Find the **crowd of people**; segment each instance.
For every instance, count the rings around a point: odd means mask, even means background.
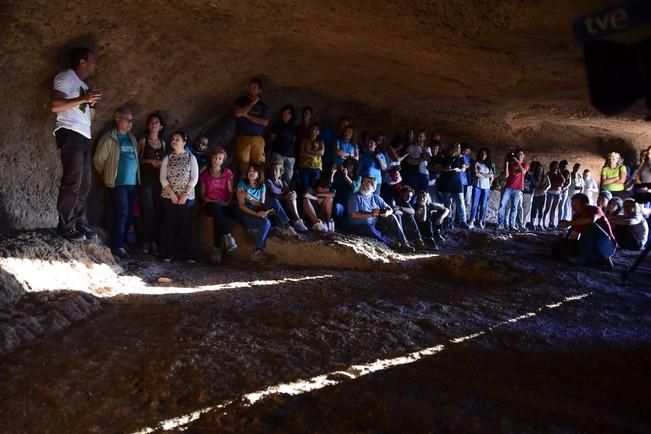
[[[193,263],[198,258],[193,241],[193,216],[202,213],[213,220],[213,260],[220,261],[221,256],[238,248],[232,227],[235,222],[255,233],[256,248],[251,259],[260,263],[271,258],[265,251],[265,241],[272,231],[287,237],[310,231],[322,233],[344,231],[378,240],[401,252],[436,249],[447,228],[485,229],[490,191],[499,191],[498,231],[510,231],[573,228],[557,251],[565,254],[573,248],[572,260],[587,264],[599,250],[598,262],[610,257],[616,248],[641,249],[648,239],[649,202],[646,209],[629,196],[646,193],[651,185],[651,165],[648,151],[644,151],[636,168],[627,168],[617,153],[610,153],[597,180],[577,162],[570,172],[568,161],[553,161],[547,166],[537,161],[527,162],[523,149],[514,149],[496,161],[485,146],[473,154],[470,144],[455,142],[445,146],[440,136],[412,128],[395,134],[389,141],[384,134],[358,130],[343,116],[334,129],[318,125],[311,107],[302,107],[299,117],[291,104],[281,108],[279,118],[272,122],[270,108],[262,99],[263,83],[258,78],[250,79],[246,95],[234,100],[235,136],[230,165],[228,151],[220,147],[211,147],[205,135],[192,142],[185,131],[174,131],[166,144],[164,116],[154,112],[148,116],[145,135],[139,139],[132,132],[134,116],[130,108],[122,107],[114,111],[115,126],[100,137],[92,154],[90,127],[96,104],[103,97],[99,89],[89,89],[84,80],[95,72],[96,62],[94,51],[80,47],[71,51],[71,68],[55,76],[51,108],[57,115],[55,134],[64,169],[57,205],[59,213],[59,233],[70,241],[95,237],[85,218],[85,204],[89,189],[92,163],[107,189],[113,215],[111,245],[114,255],[127,257],[127,233],[136,208],[140,219],[139,243],[144,253],[160,254],[166,262],[180,256]]]

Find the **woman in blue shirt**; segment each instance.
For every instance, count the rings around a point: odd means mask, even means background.
[[[262,166],[256,165],[251,165],[247,173],[246,179],[241,180],[237,186],[237,194],[236,217],[245,228],[256,229],[256,249],[251,256],[251,260],[255,262],[264,262],[270,260],[272,257],[264,252],[265,242],[271,228],[271,223],[268,217],[272,210],[264,208],[266,191]]]

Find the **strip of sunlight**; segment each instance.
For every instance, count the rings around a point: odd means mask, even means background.
[[[332,278],[333,274],[326,274],[311,276],[290,277],[272,280],[262,280],[240,281],[211,285],[202,285],[194,287],[180,287],[169,284],[151,285],[144,281],[140,277],[119,274],[123,271],[119,266],[112,266],[90,262],[70,261],[47,261],[39,259],[15,258],[0,258],[0,268],[14,276],[26,292],[65,290],[85,292],[98,297],[112,297],[118,295],[140,294],[146,295],[185,294],[262,286],[267,286],[306,281]]]
[[[123,270],[119,267],[112,267],[106,264],[100,264],[91,262],[85,263],[78,261],[48,261],[40,259],[16,258],[1,258],[0,263],[0,268],[6,272],[11,273],[27,292],[33,291],[62,290],[60,289],[88,292],[98,295],[103,292],[109,292],[118,279],[118,273]],[[97,294],[92,290],[97,288]]]
[[[263,280],[243,281],[212,285],[203,285],[195,287],[154,286],[130,287],[122,287],[112,294],[136,294],[155,295],[178,294],[187,294],[201,292],[217,291],[230,289],[247,288],[262,286],[268,286],[306,281],[333,278],[332,274],[323,274],[325,275],[294,277],[296,278],[285,278],[273,280]]]
[[[366,364],[354,365],[343,371],[335,371],[302,380],[270,386],[262,390],[243,395],[244,405],[250,406],[267,396],[275,394],[284,394],[292,396],[336,385],[345,381],[356,379],[373,373],[397,366],[411,364],[425,358],[441,352],[445,349],[445,344],[441,344],[389,359],[379,359]],[[179,429],[200,418],[203,414],[216,410],[223,409],[235,401],[228,400],[219,404],[201,409],[182,416],[161,421],[154,427],[146,427],[132,434],[147,434],[157,431]],[[461,337],[450,339],[448,344],[457,344],[474,339],[498,328],[537,316],[533,311],[500,322],[481,331]],[[567,303],[580,300],[593,294],[591,292],[567,297],[557,303],[545,305],[548,310],[552,310],[562,306]]]
[[[245,405],[249,406],[268,396],[276,394],[297,395],[335,385],[347,380],[356,379],[391,367],[409,364],[428,356],[438,353],[444,349],[444,345],[436,345],[436,346],[424,349],[391,359],[377,360],[368,364],[350,366],[346,371],[336,371],[302,380],[271,386],[263,390],[246,394],[242,397]],[[135,432],[134,434],[148,434],[161,429],[168,430],[179,428],[196,420],[203,414],[226,407],[234,401],[228,400],[217,405],[204,408],[185,415],[160,422],[157,427],[149,427]]]

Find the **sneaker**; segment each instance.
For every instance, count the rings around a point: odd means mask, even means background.
[[[480,222],[479,225],[479,226],[481,229],[485,229],[485,224],[484,222]]]
[[[291,226],[287,226],[285,227],[280,229],[279,232],[281,236],[288,237],[297,237],[298,235],[295,229]]]
[[[235,251],[238,247],[235,241],[235,240],[231,234],[227,234],[223,236],[223,241],[225,248],[226,252],[231,252]]]
[[[434,238],[435,241],[444,242],[445,240],[440,231],[440,229],[435,229],[433,234]]]
[[[125,248],[123,247],[118,248],[112,249],[112,253],[115,257],[116,256],[121,259],[125,259],[129,257],[129,255]]]
[[[265,252],[261,250],[257,250],[252,253],[250,257],[251,261],[258,263],[269,262],[272,258],[272,256],[265,253]]]
[[[86,239],[85,235],[75,229],[68,229],[66,230],[62,230],[58,231],[59,235],[71,242],[82,241]]]
[[[162,261],[168,263],[169,263],[174,259],[170,256],[166,256],[162,258]]]
[[[97,233],[91,229],[88,225],[84,224],[77,224],[76,226],[76,230],[80,233],[84,235],[86,240],[96,240],[98,237]]]
[[[143,244],[141,251],[145,254],[150,254],[151,250],[151,243],[147,241],[146,240]]]
[[[397,241],[391,241],[388,245],[392,250],[399,251],[401,247],[401,244]]]
[[[497,230],[499,231],[503,231],[505,230],[505,226],[503,225],[498,225]]]
[[[335,232],[335,222],[332,218],[327,224],[328,233],[329,232]]]
[[[329,229],[322,221],[318,221],[318,222],[313,225],[312,224],[311,230],[315,232],[327,232],[330,230]]]
[[[404,253],[414,253],[416,252],[416,248],[407,243],[403,243],[405,244],[401,244],[398,250],[399,252]]]
[[[304,223],[303,220],[297,220],[293,225],[295,230],[299,232],[307,232],[308,230],[308,229]]]
[[[467,227],[469,229],[474,229],[475,227],[473,222],[472,222],[468,224]]]
[[[424,240],[422,239],[417,239],[414,244],[416,249],[421,251],[423,250],[427,250],[427,247]]]
[[[194,258],[188,258],[187,261],[190,264],[196,264],[197,260]]]

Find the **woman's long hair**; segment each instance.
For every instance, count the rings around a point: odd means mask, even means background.
[[[491,153],[489,149],[485,147],[481,148],[477,153],[476,161],[483,164],[492,169],[493,165],[491,157]],[[484,151],[486,154],[486,156],[482,161],[481,156]]]

